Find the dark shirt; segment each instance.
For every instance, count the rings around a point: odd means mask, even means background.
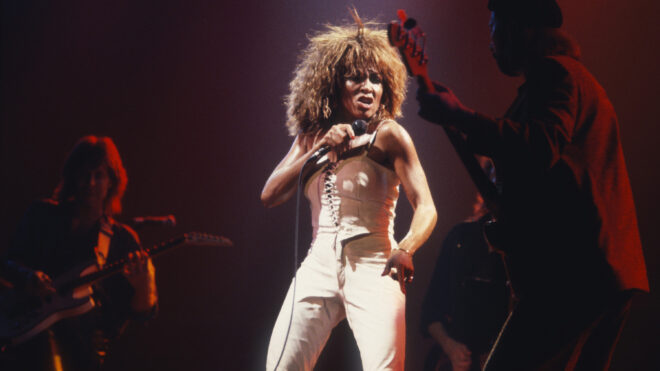
[[[502,120],[478,115],[464,127],[471,148],[477,153],[489,156],[494,160],[502,192],[501,220],[507,237],[508,266],[517,296],[571,292],[579,296],[581,292],[638,289],[648,291],[648,283],[631,189],[620,140],[618,120],[605,91],[578,60],[569,56],[548,56],[532,61],[516,100]]]
[[[97,306],[83,315],[62,320],[27,342],[16,347],[8,358],[22,369],[45,369],[50,367],[53,352],[52,341],[56,346],[65,370],[91,370],[99,368],[108,349],[110,342],[118,337],[127,321],[135,315],[130,305],[135,290],[123,275],[117,274],[94,284],[93,298]],[[74,236],[71,232],[73,213],[72,205],[45,200],[36,203],[29,208],[21,223],[7,256],[9,261],[32,270],[41,270],[55,280],[60,276],[80,266],[96,264],[94,249],[98,242],[100,223],[85,234]],[[122,224],[109,220],[113,232],[107,258],[108,263],[124,257],[131,251],[141,249],[136,233]]]
[[[509,295],[506,275],[501,257],[496,253],[490,252],[483,236],[480,222],[467,222],[456,225],[448,234],[444,241],[434,269],[433,275],[422,306],[421,324],[423,333],[427,334],[429,325],[434,322],[441,322],[450,337],[464,344],[476,355],[487,352],[494,341],[508,313]]]

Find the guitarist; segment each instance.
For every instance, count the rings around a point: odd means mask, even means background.
[[[437,84],[435,93],[428,93],[424,87],[419,91],[420,115],[429,121],[454,128],[464,133],[473,152],[493,157],[501,184],[500,227],[512,283],[519,301],[506,323],[490,355],[484,370],[606,370],[628,311],[633,293],[649,289],[630,184],[622,151],[617,118],[604,90],[579,60],[578,46],[558,28],[563,24],[561,10],[554,0],[489,0],[491,49],[500,71],[509,76],[523,76],[525,80],[514,103],[502,119],[494,119],[478,113],[467,107],[445,86]]]
[[[37,202],[30,208],[21,222],[4,266],[4,275],[13,283],[16,290],[30,296],[45,298],[56,293],[50,281],[87,262],[100,266],[129,255],[129,261],[122,274],[109,277],[93,287],[93,296],[96,307],[83,315],[62,320],[28,341],[10,349],[3,369],[38,370],[100,370],[110,342],[118,336],[129,319],[148,318],[154,314],[157,307],[157,297],[154,266],[148,256],[142,251],[136,234],[129,228],[113,220],[112,216],[120,212],[122,197],[126,188],[127,176],[115,145],[109,137],[88,136],[80,139],[65,162],[61,181],[55,191],[52,199]]]
[[[454,226],[446,236],[435,265],[430,283],[423,301],[421,315],[421,329],[423,334],[432,338],[434,344],[426,358],[424,371],[475,371],[481,369],[502,325],[508,314],[510,295],[505,269],[500,255],[488,246],[482,231],[483,225],[491,217],[481,196],[477,194],[473,214],[465,221]],[[491,161],[482,157],[481,165],[494,181],[494,171]]]

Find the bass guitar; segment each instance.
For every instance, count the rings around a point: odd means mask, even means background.
[[[60,276],[54,280],[52,285],[57,293],[43,298],[25,296],[12,290],[0,297],[0,347],[4,348],[22,343],[37,335],[62,319],[78,316],[88,312],[96,306],[92,296],[92,289],[91,285],[95,282],[120,272],[128,261],[128,256],[107,264],[100,270],[96,263],[87,263],[79,266]],[[172,248],[184,245],[201,245],[227,247],[233,245],[231,241],[224,237],[202,233],[192,232],[171,239],[144,250],[151,257],[159,254]]]

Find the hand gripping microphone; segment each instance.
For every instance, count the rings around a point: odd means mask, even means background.
[[[361,136],[366,132],[367,128],[367,123],[363,120],[359,119],[352,122],[351,127],[356,137],[357,136]],[[315,162],[321,157],[327,153],[331,150],[331,146],[323,146],[312,155],[305,163]]]

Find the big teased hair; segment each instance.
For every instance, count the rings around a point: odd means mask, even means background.
[[[121,201],[126,189],[127,181],[127,175],[117,148],[111,138],[107,137],[99,137],[91,135],[80,139],[68,156],[63,167],[61,180],[53,194],[53,199],[60,201],[74,201],[76,196],[77,188],[76,182],[82,171],[86,169],[91,169],[106,164],[111,183],[104,205],[104,211],[105,215],[110,216],[120,213],[122,208]]]
[[[401,108],[406,92],[407,73],[398,51],[389,44],[386,31],[374,22],[362,22],[356,19],[356,24],[335,25],[327,25],[325,30],[317,32],[310,37],[308,46],[301,53],[299,63],[294,72],[294,78],[290,83],[290,91],[285,100],[287,108],[287,127],[291,135],[314,133],[329,128],[334,122],[340,108],[340,92],[346,76],[353,76],[366,69],[373,68],[382,75],[383,91],[380,109],[372,120],[392,119],[401,116]]]

